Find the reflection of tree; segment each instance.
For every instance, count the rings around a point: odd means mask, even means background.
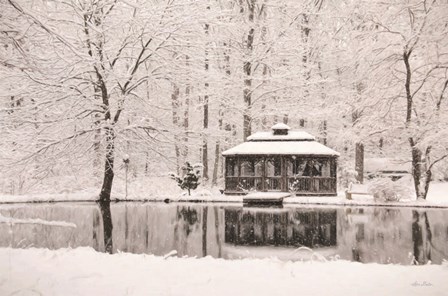
[[[374,208],[373,215],[374,219],[379,222],[381,222],[381,224],[394,226],[394,223],[391,223],[395,220],[401,220],[401,212],[399,209],[379,208]]]
[[[179,206],[177,209],[177,219],[179,222],[183,221],[183,229],[187,237],[188,237],[191,232],[192,232],[194,227],[198,222],[198,214],[196,210],[189,207],[183,207],[179,209]]]
[[[176,249],[180,255],[184,254],[188,254],[188,238],[195,230],[199,225],[200,220],[199,218],[198,211],[188,206],[176,206],[176,212],[174,230],[174,236],[173,245],[172,249]]]
[[[99,204],[102,216],[103,224],[104,240],[105,252],[111,254],[113,253],[113,245],[112,232],[113,228],[111,212],[110,207],[110,202],[101,202],[100,200]]]
[[[221,242],[221,237],[219,233],[220,233],[219,228],[219,218],[218,209],[215,205],[214,209],[215,223],[215,231],[216,241],[218,248],[218,258],[221,258],[221,253],[222,249]]]
[[[422,213],[415,210],[413,210],[412,236],[414,247],[413,246],[414,259],[414,264],[425,264],[431,261],[431,245],[432,235],[429,222],[426,211]]]
[[[207,229],[208,211],[208,207],[204,207],[203,209],[202,224],[202,252],[204,257],[207,256]]]
[[[93,234],[92,232],[93,248],[97,251],[99,251],[100,247],[99,246],[99,239],[100,217],[98,209],[95,207],[93,211],[93,229],[92,227]]]

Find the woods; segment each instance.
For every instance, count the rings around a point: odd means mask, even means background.
[[[129,154],[134,176],[161,175],[178,170],[186,160],[203,163],[203,184],[221,186],[223,173],[221,152],[242,141],[255,130],[266,130],[275,123],[284,122],[294,128],[302,128],[317,136],[321,142],[341,152],[340,171],[362,171],[362,161],[355,166],[355,152],[364,157],[396,157],[411,162],[416,194],[420,198],[426,198],[431,180],[447,178],[446,164],[448,153],[447,117],[448,59],[448,3],[444,1],[370,1],[361,5],[355,1],[312,0],[303,2],[267,0],[202,1],[182,0],[122,1],[118,0],[46,1],[0,0],[2,15],[0,19],[0,77],[2,81],[0,88],[0,177],[14,185],[16,192],[24,192],[43,179],[58,176],[78,176],[98,187],[100,200],[110,201],[116,172],[121,170],[116,157]]]

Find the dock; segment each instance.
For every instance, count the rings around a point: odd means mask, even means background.
[[[248,194],[243,197],[243,204],[246,205],[280,205],[283,203],[283,199],[292,195],[288,192],[254,192]]]

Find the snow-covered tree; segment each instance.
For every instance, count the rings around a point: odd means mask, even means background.
[[[172,179],[176,181],[179,187],[184,190],[186,189],[188,191],[188,195],[191,195],[191,190],[193,190],[197,189],[198,185],[200,184],[199,180],[201,176],[201,172],[202,166],[197,164],[193,166],[188,162],[186,162],[182,169],[185,172],[183,176],[178,176],[177,174],[173,173],[169,173],[169,175]]]

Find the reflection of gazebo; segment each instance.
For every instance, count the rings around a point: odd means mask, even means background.
[[[286,192],[291,191],[303,195],[337,195],[336,184],[337,152],[315,141],[315,137],[303,131],[291,131],[287,125],[279,123],[272,127],[272,131],[255,133],[247,138],[248,142],[243,143],[224,152],[225,162],[225,194],[244,194],[250,191],[275,191]]]
[[[246,246],[272,246],[295,247],[305,246],[313,249],[337,245],[337,211],[322,209],[275,210],[269,209],[267,212],[262,209],[232,208],[226,208],[224,212],[225,218],[225,243],[231,243],[235,245]]]

